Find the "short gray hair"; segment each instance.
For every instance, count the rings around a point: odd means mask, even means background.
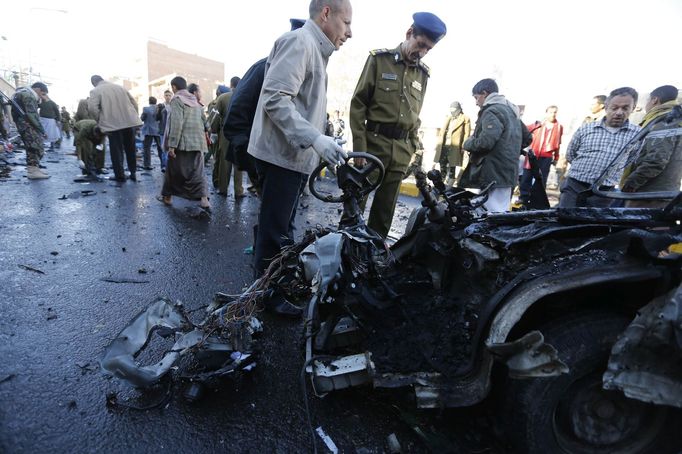
[[[345,0],[311,0],[309,7],[309,15],[311,19],[315,19],[325,6],[329,6],[333,12],[337,11],[341,7]]]

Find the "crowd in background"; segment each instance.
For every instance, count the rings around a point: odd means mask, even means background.
[[[331,167],[346,163],[347,154],[343,147],[346,125],[339,112],[326,113],[326,66],[331,56],[351,37],[352,8],[349,0],[311,0],[309,20],[291,19],[291,30],[278,39],[269,55],[255,63],[244,75],[216,88],[216,98],[204,107],[202,88],[178,75],[171,81],[161,104],[153,96],[141,111],[129,91],[94,74],[89,97],[81,100],[73,117],[49,98],[47,86],[41,82],[18,89],[12,100],[12,115],[27,152],[27,178],[34,180],[50,178],[40,164],[46,142],[52,151],[73,131],[76,151],[86,181],[100,181],[105,173],[104,156],[107,142],[113,174],[107,177],[119,183],[137,180],[137,142],[142,148],[142,170],[153,170],[151,149],[155,146],[164,181],[158,199],[169,206],[175,196],[198,201],[201,208],[210,212],[209,193],[204,171],[206,160],[213,159],[212,184],[217,195],[226,196],[232,178],[234,198],[244,198],[244,172],[250,181],[249,189],[262,199],[255,242],[255,276],[262,274],[276,253],[292,241],[297,201],[312,170],[323,160]],[[559,207],[609,206],[611,199],[584,196],[594,184],[602,192],[678,191],[682,174],[681,122],[677,88],[669,84],[654,89],[647,100],[644,118],[638,125],[629,120],[640,95],[631,87],[622,87],[595,97],[589,115],[569,139],[558,119],[559,106],[549,105],[543,120],[523,122],[523,109],[504,97],[496,81],[485,77],[471,88],[479,111],[475,121],[463,113],[461,100],[453,102],[442,128],[438,132],[435,162],[447,185],[487,192],[486,210],[495,213],[515,209],[549,208],[540,196],[551,177],[559,173]],[[349,103],[349,123],[354,151],[367,151],[381,162],[386,171],[370,203],[367,226],[383,238],[388,235],[403,179],[422,165],[423,147],[420,114],[431,71],[421,60],[448,33],[445,23],[432,13],[416,12],[403,41],[397,48],[371,50]],[[626,206],[664,206],[664,199],[645,202],[626,202]],[[283,313],[294,310],[275,296],[272,306]],[[353,159],[353,166],[364,167],[365,159]],[[562,156],[562,141],[569,143]],[[511,204],[515,190],[519,197]],[[359,205],[365,210],[366,198]]]

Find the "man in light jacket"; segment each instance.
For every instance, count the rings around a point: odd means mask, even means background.
[[[103,80],[101,76],[93,75],[90,80],[94,88],[90,93],[88,100],[88,112],[93,116],[102,132],[108,135],[112,165],[114,170],[114,180],[121,182],[125,182],[125,175],[123,165],[123,156],[124,150],[131,181],[136,181],[136,163],[135,128],[142,126],[138,113],[138,106],[134,99],[127,90],[120,86]]]
[[[321,157],[331,165],[342,163],[346,157],[345,152],[332,138],[324,135],[326,112],[327,63],[330,55],[352,36],[351,30],[352,8],[349,0],[312,0],[309,8],[310,18],[302,28],[284,34],[275,43],[266,63],[265,76],[256,111],[248,149],[248,153],[256,158],[256,165],[263,189],[254,255],[256,276],[262,275],[273,257],[279,253],[282,247],[293,242],[293,227],[299,195],[308,175],[315,169]],[[279,294],[269,300],[268,308],[278,313],[295,316],[300,314],[300,309],[290,304]]]

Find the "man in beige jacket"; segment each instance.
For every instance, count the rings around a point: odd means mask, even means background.
[[[103,80],[101,76],[93,75],[90,81],[95,88],[91,91],[88,101],[88,111],[97,122],[99,127],[109,138],[111,159],[114,172],[114,181],[125,182],[125,175],[123,165],[123,156],[124,150],[131,181],[136,181],[136,165],[135,129],[143,124],[139,117],[137,104],[129,92],[120,86]]]

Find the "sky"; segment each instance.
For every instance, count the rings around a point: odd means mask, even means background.
[[[446,22],[448,34],[423,60],[432,70],[421,117],[425,125],[440,126],[451,101],[460,100],[469,116],[477,115],[470,89],[480,78],[495,77],[502,93],[515,103],[527,105],[524,120],[541,119],[546,105],[559,105],[559,120],[584,116],[593,96],[627,84],[644,94],[661,85],[672,84],[682,88],[682,58],[677,47],[682,10],[681,0],[618,1],[610,0],[539,1],[535,0],[479,0],[466,2],[451,0],[354,0],[353,7],[352,38],[331,57],[328,69],[331,86],[329,110],[347,110],[355,83],[370,49],[396,47],[404,38],[415,11],[431,11]],[[251,64],[268,54],[275,39],[289,28],[289,17],[307,18],[308,0],[284,0],[260,2],[172,1],[146,1],[88,2],[69,0],[25,0],[12,6],[13,16],[29,20],[5,20],[0,28],[0,70],[20,62],[35,69],[51,82],[50,93],[55,101],[73,109],[78,101],[90,91],[89,76],[95,73],[108,77],[133,75],[135,64],[144,54],[147,39],[154,39],[174,48],[224,62],[227,80],[234,75],[242,76]]]

